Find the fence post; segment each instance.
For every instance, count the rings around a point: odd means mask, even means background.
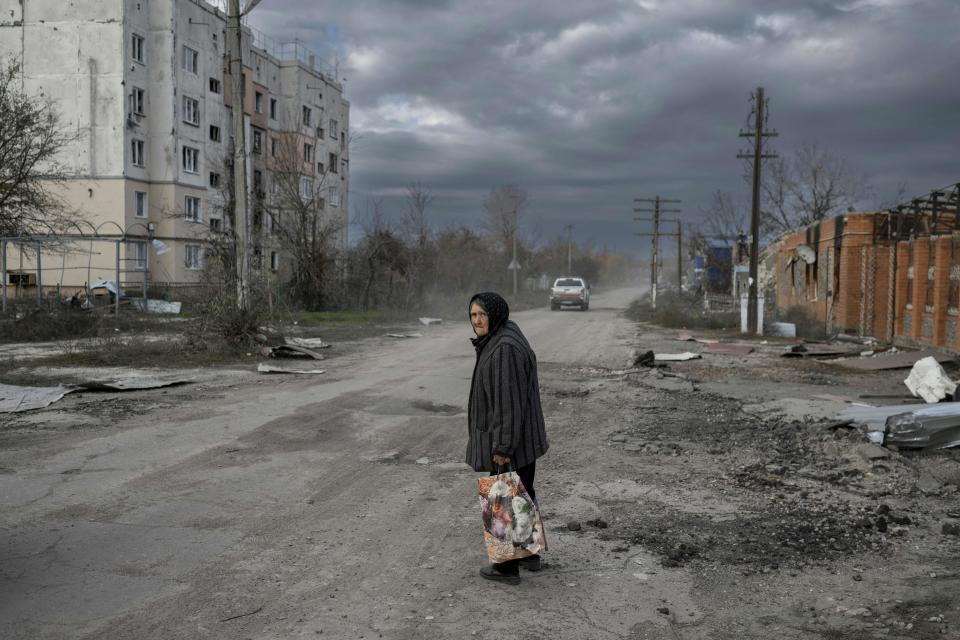
[[[0,244],[0,271],[2,271],[2,311],[5,313],[7,309],[8,297],[8,292],[7,288],[8,284],[7,269],[7,248],[8,242],[4,239]]]
[[[117,240],[115,243],[115,282],[116,286],[115,301],[115,317],[119,317],[120,299],[121,292],[120,277],[120,259],[121,241]]]
[[[37,289],[37,305],[42,306],[42,244],[38,242],[37,247],[37,281],[36,285]]]

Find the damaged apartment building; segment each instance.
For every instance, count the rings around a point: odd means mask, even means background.
[[[7,242],[8,283],[30,286],[40,274],[44,290],[61,284],[68,291],[101,278],[112,279],[119,269],[124,288],[199,284],[208,247],[230,229],[223,205],[231,183],[232,117],[225,13],[221,8],[200,0],[78,0],[71,2],[0,0],[0,55],[21,61],[23,89],[30,95],[52,99],[65,130],[74,138],[56,158],[71,178],[60,188],[62,199],[78,220],[71,232],[85,239],[71,243],[69,252],[47,257],[38,270],[36,255],[39,244]],[[246,25],[243,29],[244,101],[253,266],[268,272],[282,272],[289,261],[265,212],[283,209],[277,174],[294,172],[301,196],[316,201],[330,221],[333,244],[345,248],[349,181],[349,106],[336,73],[298,43],[280,44]],[[118,257],[113,243],[86,239],[91,236],[120,236]]]
[[[775,291],[777,308],[801,307],[822,322],[826,333],[848,332],[910,346],[927,346],[960,353],[960,193],[960,185],[952,185],[892,208],[872,213],[846,213],[783,236],[776,242]]]

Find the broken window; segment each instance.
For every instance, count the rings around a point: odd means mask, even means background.
[[[270,110],[269,117],[274,120],[278,119],[277,118],[277,100],[272,98],[270,100]]]
[[[131,41],[132,46],[131,55],[132,59],[137,62],[143,64],[145,63],[145,41],[143,37],[137,34],[132,34]]]
[[[906,309],[912,309],[913,305],[914,279],[914,267],[913,262],[914,258],[913,251],[913,241],[908,242],[908,257],[906,303]]]
[[[215,125],[210,125],[209,130],[209,136],[211,141],[217,142],[221,142],[221,134],[220,127]]]
[[[329,124],[329,130],[330,138],[335,140],[339,138],[338,121],[334,120],[335,119],[330,119]]]
[[[305,126],[311,126],[311,109],[307,106],[302,106],[302,124]]]
[[[263,134],[262,130],[254,128],[253,133],[252,149],[253,153],[258,154],[262,154],[263,140]]]
[[[955,236],[951,243],[951,255],[949,279],[948,308],[949,313],[957,314],[960,309],[960,261],[960,251],[958,251],[958,241],[960,241],[960,237]]]
[[[264,94],[258,91],[259,92],[255,92],[254,109],[257,114],[263,113],[263,102]]]
[[[182,165],[185,172],[194,174],[199,173],[199,150],[192,147],[184,146],[182,150]]]
[[[184,218],[189,221],[194,222],[199,222],[201,219],[201,202],[199,197],[187,195],[189,196],[185,196],[184,207]]]
[[[209,80],[209,92],[216,94],[221,94],[222,88],[221,81],[215,78],[210,77]]]
[[[328,168],[329,172],[336,174],[338,170],[338,156],[334,153],[330,153],[328,160]]]
[[[185,244],[185,267],[189,270],[199,270],[201,267],[202,246],[198,244]]]
[[[272,137],[270,140],[271,157],[277,158],[278,153],[278,143],[277,139]]]
[[[211,232],[218,233],[222,231],[222,224],[221,219],[217,218],[211,218],[209,221],[209,228]]]
[[[191,73],[196,74],[198,73],[199,63],[199,52],[185,45],[183,47],[183,69]]]
[[[303,162],[312,162],[313,158],[313,147],[311,144],[305,143],[303,149]]]
[[[277,271],[279,268],[279,254],[275,251],[271,251],[270,256],[270,267],[272,271]]]
[[[929,247],[927,272],[925,292],[925,311],[930,312],[934,311],[934,295],[936,268],[935,265],[935,257],[936,241],[931,238],[928,243]]]
[[[135,191],[135,216],[143,218],[148,216],[147,196],[147,192],[141,191]]]
[[[328,187],[328,200],[331,207],[340,207],[340,195],[339,190],[335,187]]]
[[[194,126],[199,126],[200,120],[200,106],[198,100],[188,96],[183,96],[183,121]]]
[[[132,157],[131,155],[132,164],[139,167],[145,167],[145,156],[144,151],[145,143],[143,140],[133,139],[131,142],[131,147]]]
[[[130,105],[132,113],[139,115],[145,115],[145,90],[134,86],[131,93],[131,105]]]
[[[135,254],[135,265],[137,270],[145,270],[147,265],[147,246],[146,242],[139,241],[141,242],[134,242]]]
[[[215,172],[210,172],[209,177],[209,186],[213,188],[219,188],[221,181],[221,177],[219,173]]]

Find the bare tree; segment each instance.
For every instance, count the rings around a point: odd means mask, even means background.
[[[266,183],[254,184],[253,221],[253,233],[267,247],[273,243],[290,258],[289,280],[294,296],[308,309],[318,309],[323,303],[327,276],[333,266],[336,252],[332,242],[335,235],[342,230],[342,224],[329,210],[330,205],[324,197],[327,178],[336,168],[328,167],[321,173],[304,149],[305,137],[297,131],[288,131],[278,136],[277,155],[273,159],[272,183],[269,194]]]
[[[12,235],[40,230],[58,230],[76,213],[68,211],[54,190],[68,178],[65,169],[56,162],[56,154],[76,137],[64,132],[59,115],[51,99],[29,95],[19,87],[20,65],[16,60],[0,61],[0,235]]]
[[[490,194],[483,200],[483,207],[486,214],[486,226],[504,252],[508,251],[511,247],[518,229],[519,219],[528,203],[528,197],[526,191],[516,185],[505,185],[491,190]]]
[[[418,182],[407,187],[405,199],[405,205],[403,215],[403,224],[404,232],[411,241],[411,245],[416,247],[420,251],[424,251],[430,238],[430,225],[426,213],[428,208],[434,200],[433,194],[424,188],[421,183]]]
[[[853,172],[843,159],[816,145],[805,145],[796,150],[789,158],[774,160],[766,165],[766,174],[762,183],[764,205],[762,211],[764,227],[769,233],[784,233],[829,218],[848,209],[869,194],[866,178]]]
[[[705,220],[708,234],[731,244],[736,241],[739,235],[748,232],[750,215],[747,208],[735,200],[732,194],[717,189],[713,194],[709,208],[701,210]]]

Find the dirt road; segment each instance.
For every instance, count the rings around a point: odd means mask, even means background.
[[[538,353],[551,450],[538,466],[538,485],[551,547],[545,570],[512,587],[483,582],[476,573],[484,561],[473,472],[464,466],[465,400],[474,359],[466,319],[422,329],[422,338],[366,340],[330,363],[324,376],[255,378],[226,370],[183,393],[144,392],[134,414],[82,408],[37,413],[34,422],[57,422],[56,437],[8,437],[0,454],[0,627],[9,638],[663,638],[957,638],[958,589],[957,543],[935,530],[957,493],[944,483],[912,511],[913,525],[885,532],[858,526],[883,495],[899,514],[908,496],[878,485],[850,487],[845,466],[822,467],[824,450],[842,459],[856,436],[797,437],[806,427],[766,413],[762,376],[724,360],[724,375],[676,378],[622,373],[632,349],[666,339],[658,333],[643,334],[620,313],[637,292],[624,290],[595,295],[590,312],[535,310],[514,314]],[[790,389],[837,387],[837,379],[790,377]],[[71,430],[83,409],[94,427]],[[901,467],[885,460],[896,480]]]

